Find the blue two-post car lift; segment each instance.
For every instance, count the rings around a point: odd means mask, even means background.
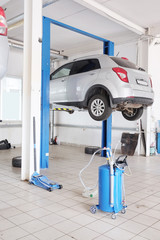
[[[53,24],[58,26],[89,37],[97,40],[103,42],[103,53],[109,55],[113,56],[114,54],[114,43],[108,40],[89,33],[76,28],[65,24],[55,20],[45,17],[43,17],[43,27],[42,50],[42,83],[41,110],[41,138],[40,145],[41,143],[40,150],[41,148],[40,159],[40,168],[48,168],[49,156],[49,113],[50,109],[49,98],[50,76],[50,25]],[[107,120],[102,122],[102,148],[105,147],[111,148],[111,144],[112,124],[112,114]],[[103,151],[101,155],[105,157],[106,155],[105,151]]]

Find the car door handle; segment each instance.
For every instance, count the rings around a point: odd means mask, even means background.
[[[94,73],[90,73],[90,75],[95,75],[97,73],[92,72]]]
[[[63,79],[60,81],[63,82],[67,80]]]

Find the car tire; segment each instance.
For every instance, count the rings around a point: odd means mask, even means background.
[[[109,102],[107,96],[98,94],[92,97],[91,98],[88,103],[88,110],[89,114],[91,117],[93,119],[97,121],[101,121],[105,120],[111,115],[112,111],[111,107],[109,106]]]
[[[15,167],[21,168],[21,156],[17,156],[17,157],[12,158],[12,166]]]
[[[87,146],[89,147],[85,147],[85,153],[88,154],[92,154],[98,150],[100,149],[100,147],[92,146]],[[101,152],[99,151],[97,154],[98,154]]]
[[[138,120],[142,115],[143,113],[143,107],[139,108],[130,109],[134,111],[132,113],[128,111],[127,110],[123,111],[122,112],[123,117],[127,120],[132,121]]]

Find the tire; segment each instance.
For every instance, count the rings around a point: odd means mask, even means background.
[[[96,214],[97,211],[97,207],[94,205],[90,207],[90,211],[92,214]]]
[[[59,187],[57,188],[62,189],[63,187],[63,185],[59,185]]]
[[[85,153],[88,154],[92,154],[99,149],[100,149],[100,147],[92,146],[90,147],[85,147]],[[97,154],[100,153],[99,151]]]
[[[68,112],[69,114],[73,114],[74,112],[74,110],[69,110]]]
[[[12,166],[15,167],[21,168],[21,156],[17,156],[17,157],[12,158]]]
[[[91,117],[93,119],[97,121],[103,121],[105,120],[111,115],[112,111],[111,106],[110,108],[109,103],[107,96],[98,94],[92,97],[91,98],[88,103],[88,110],[89,114]]]
[[[125,214],[126,213],[126,209],[124,207],[121,211],[122,214]]]
[[[126,110],[121,112],[123,113],[122,114],[125,119],[130,121],[134,121],[137,120],[142,116],[143,112],[143,107],[139,108],[132,108],[128,109],[132,111],[131,112]]]
[[[113,213],[111,216],[111,217],[114,221],[116,218],[116,214]]]

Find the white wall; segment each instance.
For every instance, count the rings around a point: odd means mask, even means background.
[[[0,140],[2,140],[6,139],[14,146],[20,146],[22,141],[22,131],[21,122],[2,122],[4,123],[0,123]],[[22,78],[23,76],[23,51],[20,49],[14,48],[10,48],[9,55],[8,65],[8,69],[6,75],[12,76],[16,76]]]
[[[11,143],[11,146],[15,146],[17,147],[21,146],[22,141],[21,136],[22,138],[22,126],[21,122],[17,122],[16,124],[12,122],[13,123],[9,122],[3,122],[5,123],[0,123],[0,141],[6,139]]]
[[[152,113],[156,121],[159,120],[160,120],[160,108],[159,104],[160,100],[160,70],[159,66],[160,62],[160,44],[152,44],[150,48],[149,65],[149,73],[151,74],[151,78],[153,83],[154,97],[154,101],[152,109]]]
[[[22,78],[23,76],[23,51],[21,49],[10,47],[9,54],[8,66],[7,75],[15,76],[20,77]]]
[[[149,57],[149,72],[151,75],[151,77],[153,85],[154,95],[154,102],[151,111],[151,143],[154,143],[156,138],[156,129],[158,125],[158,120],[160,120],[160,104],[159,106],[160,98],[160,73],[159,69],[160,59],[160,44],[155,44],[156,41],[155,41],[151,44],[150,48]],[[157,130],[160,131],[160,128]],[[159,40],[158,41],[159,43]]]
[[[69,144],[74,145],[84,145],[97,146],[101,146],[101,129],[102,123],[100,122],[95,121],[91,119],[87,111],[84,111],[80,112],[76,111],[72,114],[70,114],[66,112],[55,112],[55,122],[56,126],[54,129],[54,136],[58,136],[58,141],[61,143]],[[135,133],[137,125],[137,122],[130,122],[124,119],[121,114],[120,112],[113,112],[112,116],[113,118],[112,125],[113,123],[112,136],[112,146],[114,149],[118,142],[121,138],[122,132],[126,132]],[[120,148],[120,144],[119,147],[117,148]]]

